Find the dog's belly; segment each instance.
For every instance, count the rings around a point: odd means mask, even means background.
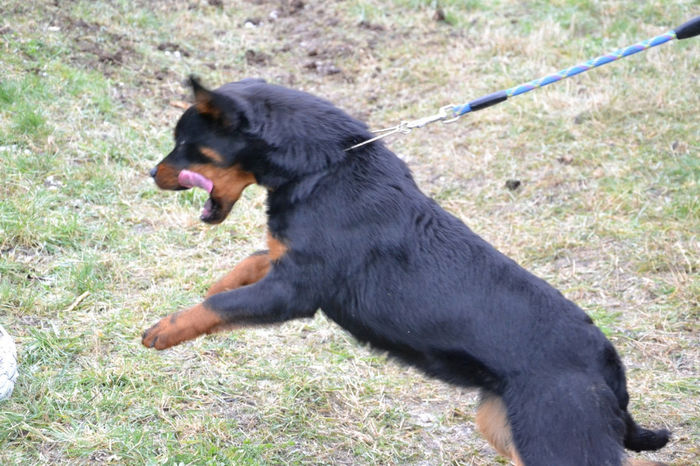
[[[332,301],[322,306],[322,310],[333,320],[360,340],[448,382],[492,389],[502,381],[526,372],[537,374],[551,371],[552,366],[576,367],[581,370],[599,372],[602,368],[602,352],[607,341],[583,311],[547,284],[497,253],[496,263],[482,271],[468,270],[469,264],[439,277],[422,275],[414,270],[400,271],[391,263],[379,273],[370,269],[367,274],[375,279],[344,283]]]

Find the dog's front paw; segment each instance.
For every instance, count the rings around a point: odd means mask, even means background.
[[[177,323],[178,317],[178,313],[165,317],[145,331],[142,336],[142,344],[149,348],[154,348],[161,350],[171,347],[183,341],[182,334],[182,329],[178,327]]]
[[[212,333],[216,328],[222,324],[222,320],[219,315],[200,304],[187,310],[172,314],[165,317],[142,334],[142,344],[147,347],[161,350],[166,349],[196,337],[205,333]]]

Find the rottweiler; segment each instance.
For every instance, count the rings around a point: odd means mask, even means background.
[[[174,133],[175,147],[150,173],[159,188],[176,191],[197,186],[210,192],[200,218],[209,225],[223,222],[246,187],[255,183],[267,189],[267,250],[250,255],[210,288],[203,303],[165,317],[143,333],[142,344],[161,350],[218,330],[312,317],[319,309],[356,338],[432,376],[458,386],[479,388],[481,396],[475,423],[495,449],[518,465],[534,466],[659,464],[627,457],[624,450],[656,450],[668,443],[669,431],[645,429],[636,424],[629,413],[625,371],[615,348],[584,311],[543,280],[505,256],[419,190],[407,166],[379,140],[348,151],[355,144],[373,138],[367,126],[320,97],[249,78],[210,91],[192,76],[194,101],[177,122]]]

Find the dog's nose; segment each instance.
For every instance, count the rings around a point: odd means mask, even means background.
[[[158,168],[156,167],[158,166],[154,167],[149,171],[150,176],[154,178],[155,178]]]

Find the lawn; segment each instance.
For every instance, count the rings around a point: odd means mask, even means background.
[[[12,398],[0,403],[0,464],[71,463],[164,464],[504,464],[474,429],[475,393],[434,381],[361,345],[319,313],[315,319],[209,336],[164,352],[148,351],[140,345],[141,332],[163,315],[197,302],[212,282],[265,242],[264,190],[249,187],[225,223],[215,228],[197,221],[205,195],[195,190],[177,193],[158,191],[147,171],[171,149],[173,125],[190,97],[183,80],[193,72],[211,87],[252,75],[321,95],[379,129],[527,81],[664,32],[700,13],[699,0],[603,1],[442,0],[407,0],[304,0],[73,1],[3,0],[0,12],[0,322],[17,342],[21,373]],[[585,308],[618,348],[627,367],[633,416],[643,425],[672,429],[674,438],[663,450],[643,456],[683,466],[700,463],[700,79],[700,38],[667,44],[511,100],[448,125],[437,124],[387,142],[409,164],[421,188],[494,245]]]

